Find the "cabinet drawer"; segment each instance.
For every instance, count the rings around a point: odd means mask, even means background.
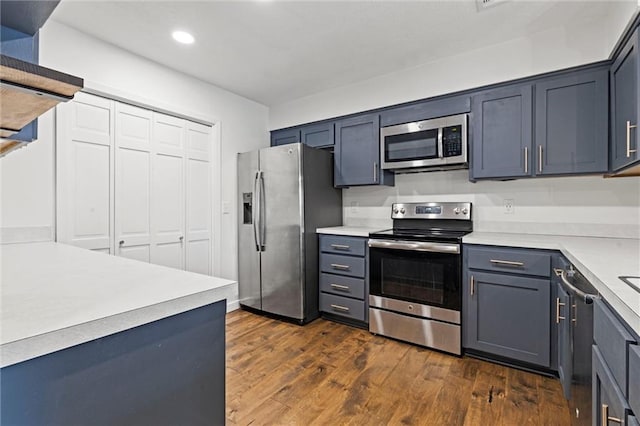
[[[324,293],[320,293],[320,311],[333,314],[338,315],[360,321],[365,321],[365,306],[364,301]]]
[[[321,272],[325,272],[351,276],[353,277],[364,278],[365,274],[365,259],[361,257],[328,254],[322,253],[320,257],[320,266]]]
[[[621,390],[615,382],[611,370],[603,358],[601,351],[603,348],[598,345],[593,345],[592,350],[593,376],[593,405],[594,420],[593,424],[598,425],[606,426],[614,422],[601,422],[603,415],[603,411],[606,406],[608,417],[615,417],[619,419],[624,419],[626,411],[630,409]]]
[[[364,238],[326,235],[321,235],[320,240],[320,248],[322,252],[330,253],[347,254],[361,256],[365,256],[365,249],[366,239]]]
[[[467,251],[469,268],[529,275],[550,277],[551,256],[549,253],[512,248],[492,247],[483,247],[469,246]]]
[[[629,345],[629,357],[628,382],[629,389],[628,390],[628,401],[634,413],[640,415],[640,347],[636,345]]]
[[[364,279],[358,278],[354,278],[338,275],[325,273],[321,273],[320,280],[320,291],[345,296],[356,298],[364,300],[365,288],[365,284]]]
[[[609,309],[601,300],[594,301],[594,341],[598,346],[604,360],[608,366],[617,384],[625,395],[627,390],[627,374],[628,369],[627,358],[628,345],[635,342],[631,335]]]

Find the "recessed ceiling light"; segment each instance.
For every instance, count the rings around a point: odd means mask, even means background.
[[[177,42],[185,44],[192,44],[195,40],[193,36],[189,33],[184,31],[173,31],[172,36]]]

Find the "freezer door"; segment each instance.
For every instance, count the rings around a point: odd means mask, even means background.
[[[296,319],[303,320],[303,289],[304,285],[302,271],[303,254],[301,248],[302,227],[301,158],[301,144],[290,144],[260,150],[260,163],[264,191],[262,201],[264,228],[263,248],[261,261],[262,269],[262,307],[264,311]]]
[[[257,242],[259,224],[257,220],[258,210],[258,198],[256,192],[258,179],[259,155],[258,151],[238,154],[237,160],[238,200],[238,273],[239,301],[242,305],[261,310],[260,254]]]

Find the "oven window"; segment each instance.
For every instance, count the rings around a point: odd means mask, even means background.
[[[452,254],[413,251],[375,248],[370,248],[370,293],[374,295],[450,309],[459,310],[461,305],[461,256]]]
[[[417,160],[434,158],[438,158],[438,129],[430,129],[421,131],[396,135],[386,136],[384,141],[385,157],[385,162],[395,162]]]

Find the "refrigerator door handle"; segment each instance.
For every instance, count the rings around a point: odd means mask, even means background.
[[[260,251],[260,247],[258,227],[258,222],[260,215],[259,210],[260,202],[259,195],[259,178],[261,171],[257,171],[255,176],[254,183],[254,193],[255,199],[253,204],[252,215],[253,228],[254,240],[256,248],[256,251]]]
[[[266,244],[265,243],[265,228],[266,230],[265,221],[265,215],[266,211],[265,206],[265,191],[264,176],[262,171],[259,171],[260,191],[259,203],[260,203],[259,213],[260,221],[259,226],[260,236],[259,240],[260,244],[260,251],[265,251]]]

